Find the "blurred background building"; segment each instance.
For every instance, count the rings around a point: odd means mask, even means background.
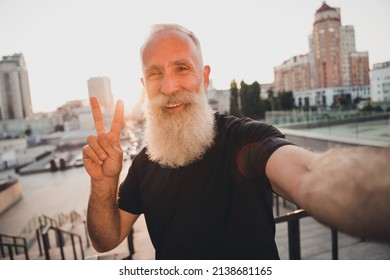
[[[22,54],[15,54],[11,56],[4,56],[0,62],[0,121],[7,120],[20,119],[18,120],[29,118],[33,115],[30,92],[27,68]]]
[[[369,56],[368,52],[357,52],[355,45],[355,34],[353,26],[342,26],[341,20],[340,9],[332,7],[323,2],[322,6],[316,11],[314,20],[312,33],[309,37],[309,53],[295,56],[288,59],[280,65],[274,68],[275,81],[274,82],[274,90],[276,93],[286,91],[293,91],[296,105],[299,106],[315,106],[320,107],[331,106],[335,101],[341,95],[348,100],[353,100],[357,98],[366,99],[370,97]]]
[[[100,105],[106,114],[111,115],[113,115],[114,109],[114,99],[111,88],[111,82],[109,78],[107,77],[91,77],[88,81],[88,89],[89,97],[94,96],[98,98]]]

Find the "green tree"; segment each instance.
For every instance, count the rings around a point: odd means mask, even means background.
[[[241,81],[240,86],[240,93],[241,109],[242,115],[245,116],[249,117],[250,112],[249,111],[249,102],[250,104],[248,89],[248,85],[243,81]]]
[[[267,91],[267,95],[268,95],[266,100],[265,101],[266,111],[271,111],[275,110],[274,108],[275,104],[274,99],[274,93],[272,89],[270,89]]]
[[[292,110],[294,107],[294,103],[293,92],[291,91],[287,91],[289,92],[283,92],[279,94],[281,110]]]
[[[248,85],[242,80],[240,90],[241,106],[241,110],[243,115],[254,119],[264,118],[265,112],[265,103],[261,100],[260,95],[261,88],[259,83],[256,80],[252,85]]]
[[[237,116],[235,117],[240,117],[241,115],[241,113],[238,102],[238,89],[237,84],[234,79],[230,85],[230,93],[231,91],[230,100],[230,115]]]

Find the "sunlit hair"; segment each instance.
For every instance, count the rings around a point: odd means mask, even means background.
[[[200,60],[203,65],[202,56],[201,46],[198,39],[193,32],[180,25],[176,24],[154,24],[156,25],[152,25],[150,32],[140,49],[140,54],[142,54],[143,49],[146,43],[153,35],[159,32],[169,30],[178,31],[183,33],[187,35],[192,41],[195,45],[199,53]]]

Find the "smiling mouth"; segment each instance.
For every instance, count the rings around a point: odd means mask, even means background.
[[[189,104],[185,103],[169,103],[164,106],[163,105],[163,110],[168,113],[173,114],[179,113],[185,111]]]
[[[182,105],[181,103],[171,103],[173,104],[169,104],[165,105],[165,108],[169,109],[173,109],[178,107]]]

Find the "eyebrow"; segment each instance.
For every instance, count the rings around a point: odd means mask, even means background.
[[[178,66],[176,65],[187,65],[191,66],[193,65],[190,60],[186,59],[182,59],[174,61],[171,63],[170,64]]]
[[[194,61],[190,59],[181,59],[174,61],[170,64],[175,67],[185,67],[191,71],[196,71],[197,67],[198,67],[195,61]]]
[[[150,66],[144,69],[144,72],[147,73],[155,70],[159,70],[159,68],[157,66],[153,65],[151,66]]]
[[[169,65],[174,66],[179,66],[183,65],[188,66],[192,68],[194,67],[194,64],[188,59],[178,59],[180,60],[176,60],[169,63]],[[148,73],[155,70],[161,70],[159,69],[161,68],[156,65],[152,65],[144,69],[144,72],[147,73]]]

